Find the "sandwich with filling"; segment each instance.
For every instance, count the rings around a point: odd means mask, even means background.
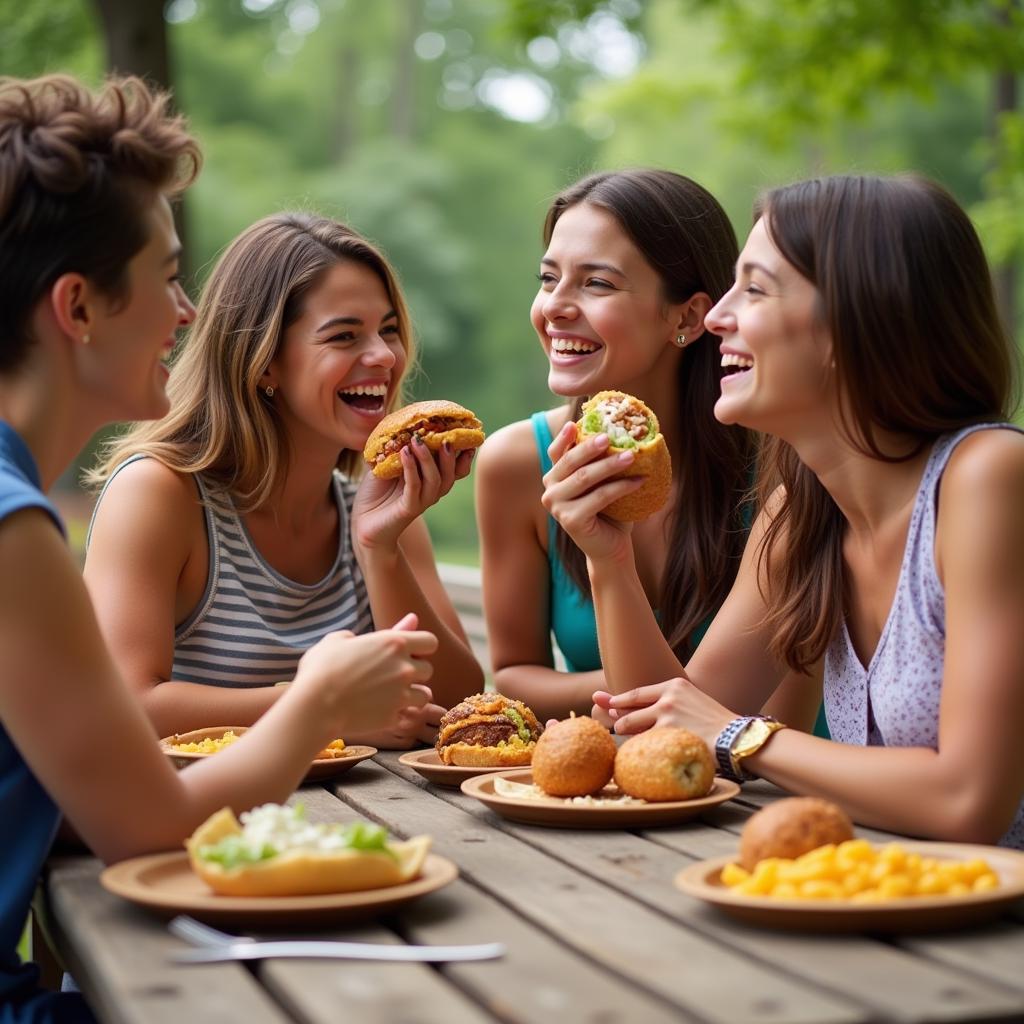
[[[532,710],[521,702],[497,693],[481,693],[469,696],[446,712],[440,720],[436,749],[443,764],[469,767],[512,767],[530,764],[536,742],[543,730]]]
[[[394,479],[402,474],[401,452],[416,436],[433,452],[439,451],[446,442],[455,451],[472,449],[481,445],[485,437],[480,420],[467,409],[453,402],[440,400],[431,400],[410,404],[384,417],[371,433],[364,447],[363,457],[379,479]]]
[[[638,489],[617,499],[603,510],[603,514],[620,521],[632,522],[644,519],[656,512],[664,505],[671,491],[672,473],[670,455],[654,412],[637,398],[623,392],[607,390],[597,393],[583,405],[581,418],[577,422],[577,442],[581,443],[589,437],[603,433],[609,437],[609,453],[633,450],[635,459],[616,478],[643,477],[645,482]]]

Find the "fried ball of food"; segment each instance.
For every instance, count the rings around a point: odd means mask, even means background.
[[[628,795],[650,801],[669,801],[695,799],[706,795],[714,782],[715,764],[708,747],[701,738],[682,728],[661,725],[629,738],[618,750],[614,766],[614,779],[619,788]]]
[[[611,780],[617,747],[614,740],[606,729],[591,717],[574,717],[549,725],[537,743],[533,755],[532,768],[533,782],[550,795],[562,797],[584,796],[600,790]]]
[[[740,863],[747,871],[752,871],[760,861],[770,857],[794,859],[814,849],[829,844],[838,844],[854,838],[853,826],[849,817],[840,807],[826,800],[810,797],[793,797],[779,800],[760,810],[749,819],[742,832],[740,843]]]

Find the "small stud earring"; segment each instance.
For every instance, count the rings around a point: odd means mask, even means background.
[[[687,340],[685,334],[679,333],[675,339],[675,343],[678,347],[682,348],[687,344]]]
[[[272,398],[275,393],[275,389],[273,385],[268,384],[265,388],[265,393],[268,398]]]
[[[91,342],[91,336],[89,333],[85,333],[81,338],[82,344],[87,345]]]

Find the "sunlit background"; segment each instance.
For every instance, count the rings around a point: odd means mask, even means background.
[[[1003,311],[1020,335],[1017,292],[1024,241],[1024,124],[1018,104],[1018,79],[1024,67],[1024,17],[1019,0],[906,3],[884,0],[437,0],[0,0],[0,72],[23,76],[64,69],[97,83],[108,66],[146,73],[169,85],[203,143],[207,164],[185,207],[191,291],[196,294],[215,254],[240,230],[263,214],[290,208],[315,209],[348,221],[382,246],[397,267],[409,298],[423,354],[416,397],[449,397],[474,408],[489,430],[556,403],[545,387],[546,365],[527,320],[539,260],[541,223],[550,197],[566,183],[593,169],[637,165],[664,166],[694,177],[720,196],[742,239],[757,190],[795,178],[837,171],[922,171],[944,182],[972,212],[996,265]],[[476,562],[471,486],[464,482],[429,517],[442,559]]]

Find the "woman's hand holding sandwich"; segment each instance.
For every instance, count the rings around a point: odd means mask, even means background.
[[[471,469],[474,451],[455,451],[445,444],[435,453],[426,444],[415,440],[400,451],[402,473],[397,477],[382,479],[368,472],[360,483],[353,509],[353,540],[358,550],[365,551],[372,549],[392,552],[397,549],[399,538],[424,511],[445,497],[457,481],[467,476]]]
[[[592,562],[613,562],[632,561],[631,523],[614,520],[601,514],[613,502],[638,490],[644,482],[644,477],[618,477],[620,473],[633,462],[633,451],[609,453],[609,438],[604,433],[590,436],[577,445],[576,424],[568,422],[555,438],[547,451],[554,466],[542,479],[545,487],[542,504]]]

